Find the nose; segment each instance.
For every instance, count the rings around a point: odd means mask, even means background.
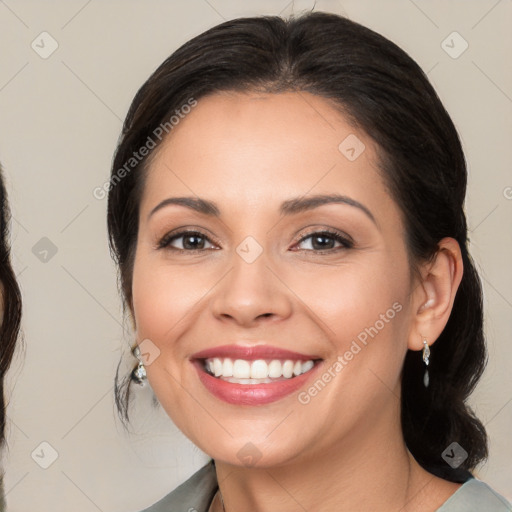
[[[292,293],[278,276],[276,270],[269,268],[267,259],[264,251],[254,262],[248,263],[235,253],[230,271],[223,278],[216,288],[216,293],[212,300],[211,305],[214,316],[219,320],[245,327],[255,327],[263,323],[276,322],[288,318],[292,311]]]

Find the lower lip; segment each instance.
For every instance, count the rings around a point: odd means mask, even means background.
[[[321,362],[316,363],[312,369],[305,373],[295,377],[270,383],[254,384],[242,384],[232,383],[212,376],[205,371],[201,361],[197,360],[191,362],[195,367],[201,381],[208,391],[216,397],[230,404],[255,406],[267,404],[278,400],[287,396],[296,391],[308,381],[312,377],[316,374]]]

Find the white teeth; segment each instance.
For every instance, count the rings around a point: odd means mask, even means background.
[[[214,364],[214,375],[217,376],[217,377],[222,375],[223,371],[223,365],[222,361],[218,358],[214,358],[213,362]]]
[[[233,363],[232,359],[228,358],[227,358],[225,359],[224,359],[222,375],[225,377],[232,377],[233,375]]]
[[[283,376],[286,378],[291,378],[293,374],[294,364],[294,362],[290,360],[286,360],[283,365],[283,370],[282,368]]]
[[[309,360],[303,363],[302,364],[302,373],[304,373],[308,371],[313,368],[314,364],[315,363],[311,360]]]
[[[251,367],[250,376],[254,379],[264,379],[268,377],[268,366],[264,360],[256,360],[252,362]]]
[[[260,384],[276,382],[269,378],[263,379],[251,379],[253,378],[245,379],[239,379],[232,377],[228,377],[224,378],[224,377],[221,379],[231,383],[244,384]]]
[[[282,374],[282,366],[280,361],[278,360],[272,360],[268,366],[268,376],[271,378],[279,378]]]
[[[233,377],[238,378],[250,378],[251,366],[249,362],[245,360],[238,359],[234,361],[233,368]]]
[[[210,358],[205,361],[205,369],[217,377],[223,378],[228,381],[245,384],[271,382],[275,379],[283,378],[288,379],[301,374],[305,373],[313,368],[315,364],[313,360],[302,361],[284,360],[266,360],[260,359],[251,361],[240,359],[234,360],[230,358]]]

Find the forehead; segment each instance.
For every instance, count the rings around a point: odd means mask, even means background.
[[[274,197],[277,202],[309,193],[338,193],[350,196],[363,203],[375,204],[374,208],[383,210],[392,206],[377,168],[377,154],[375,144],[365,133],[358,130],[326,99],[304,92],[291,92],[279,94],[242,93],[226,92],[214,94],[199,100],[197,105],[176,125],[161,145],[148,171],[142,208],[149,209],[151,205],[171,195],[196,195],[221,202],[227,198],[234,208],[271,205]]]

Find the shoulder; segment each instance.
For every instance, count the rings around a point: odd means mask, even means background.
[[[214,495],[218,487],[215,469],[213,461],[210,461],[174,490],[159,501],[142,512],[174,512],[178,510],[185,512],[207,512]]]
[[[479,512],[484,510],[487,512],[512,512],[512,505],[501,495],[484,482],[476,478],[471,478],[464,483],[436,512]]]

